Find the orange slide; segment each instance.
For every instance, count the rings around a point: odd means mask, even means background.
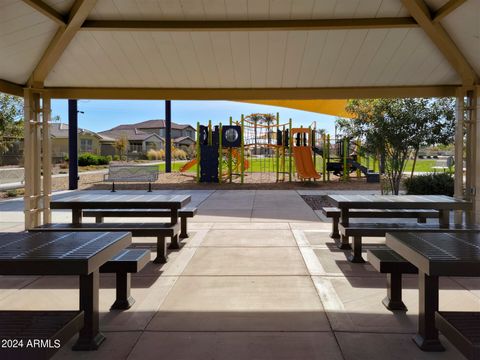
[[[197,164],[197,160],[196,158],[191,160],[182,166],[179,170],[179,172],[183,172],[187,171],[196,164]]]
[[[313,162],[312,158],[313,156],[311,148],[307,146],[297,146],[293,148],[293,154],[298,178],[303,179],[301,180],[308,179],[320,179],[320,175],[316,171]]]

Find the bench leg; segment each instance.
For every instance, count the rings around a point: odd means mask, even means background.
[[[131,285],[131,274],[123,272],[116,272],[116,299],[112,306],[111,306],[110,310],[122,310],[129,309],[135,302],[134,298],[130,295]]]
[[[341,236],[341,240],[339,244],[338,243],[338,248],[344,250],[350,250],[352,249],[350,244],[349,243],[349,237],[342,235]]]
[[[79,336],[75,344],[73,345],[72,350],[89,351],[98,349],[101,343],[105,340],[105,336],[99,331],[99,270],[87,275],[80,275],[80,300],[79,298],[80,310],[84,310],[84,327],[79,331]]]
[[[333,217],[332,220],[332,231],[330,235],[330,238],[335,239],[340,239],[339,229],[338,228],[339,221],[339,217]]]
[[[167,258],[166,254],[167,254],[166,244],[165,237],[160,236],[158,237],[157,238],[157,255],[153,262],[162,264],[167,262]]]
[[[365,261],[362,256],[362,237],[360,236],[355,236],[354,235],[352,245],[353,243],[353,250],[352,248],[353,253],[348,259],[350,262],[355,263],[364,263]]]
[[[168,249],[180,249],[180,243],[179,245],[178,235],[174,235],[176,236],[171,237],[171,241],[169,247],[168,245]]]
[[[392,310],[406,311],[408,310],[402,300],[402,273],[387,273],[387,296],[382,302],[387,309]]]
[[[98,223],[103,223],[103,217],[95,217],[95,222]]]
[[[185,217],[181,217],[181,230],[180,237],[181,239],[188,238],[187,225],[187,218]]]

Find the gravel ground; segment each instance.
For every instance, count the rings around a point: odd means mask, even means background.
[[[332,207],[333,205],[329,200],[327,195],[302,195],[303,200],[314,210],[320,210],[324,207]]]

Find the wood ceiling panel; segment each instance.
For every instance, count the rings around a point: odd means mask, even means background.
[[[282,86],[287,87],[296,87],[299,79],[300,71],[304,55],[308,32],[299,31],[297,32],[289,32],[287,36],[287,43],[283,76],[282,81]]]
[[[276,32],[269,32],[268,37],[268,52],[267,75],[267,87],[282,87],[282,78],[284,70],[285,62],[285,56],[287,41],[287,32],[280,31]]]
[[[338,31],[329,31],[327,37],[325,45],[319,62],[317,68],[312,85],[313,86],[318,86],[318,84],[325,84],[325,86],[329,83],[331,75],[335,67],[347,33],[347,30],[340,30]]]
[[[232,52],[229,33],[223,32],[211,32],[211,38],[215,57],[219,74],[220,82],[222,87],[234,87],[235,85],[234,65],[233,61]]]
[[[225,0],[203,0],[203,7],[206,15],[207,13],[208,15],[208,19],[213,20],[219,20],[226,19],[227,17],[227,13]]]
[[[193,44],[191,36],[191,33],[187,32],[171,32],[173,42],[177,51],[179,59],[182,63],[190,83],[191,87],[206,87],[205,82]]]
[[[297,87],[305,87],[312,86],[313,80],[321,57],[324,49],[328,33],[327,31],[315,32],[312,31],[308,33],[306,41],[305,50],[302,61],[299,75],[298,80]]]
[[[231,47],[234,67],[235,81],[235,87],[251,87],[251,83],[250,56],[250,41],[249,43],[250,34],[247,32],[231,32],[230,37]],[[255,34],[251,35],[255,37]]]
[[[268,45],[268,32],[259,32],[250,36],[250,54],[251,74],[252,86],[257,87],[267,87],[267,79]]]
[[[216,59],[214,53],[211,38],[211,34],[208,32],[192,32],[191,35],[197,58],[200,69],[203,75],[203,79],[207,79],[209,84],[213,87],[220,87],[220,82]]]

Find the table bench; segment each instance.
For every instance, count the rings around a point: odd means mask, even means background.
[[[94,217],[97,224],[98,223],[103,223],[105,217],[171,217],[171,211],[168,209],[87,209],[82,212],[82,217]],[[181,229],[179,237],[182,238],[188,238],[187,222],[187,218],[193,218],[197,213],[197,208],[193,207],[178,209],[178,216],[180,219]]]
[[[480,359],[480,312],[444,312],[437,311],[435,314],[435,326],[468,360],[476,360]]]
[[[134,298],[130,295],[131,285],[131,273],[136,273],[142,270],[150,260],[150,250],[140,249],[124,249],[114,257],[99,268],[100,273],[116,273],[116,299],[110,309],[113,310],[122,310],[130,308],[135,302]]]
[[[14,360],[21,359],[49,359],[65,344],[77,333],[81,330],[84,325],[84,311],[0,311],[0,340],[6,342],[8,346],[4,347],[3,344],[0,350],[0,357],[5,360],[10,359]],[[19,344],[20,340],[22,343],[22,347],[12,347]]]
[[[148,192],[152,192],[151,183],[157,181],[159,173],[158,165],[109,165],[108,172],[104,177],[104,181],[112,182],[112,192],[115,192],[115,182],[148,182]]]
[[[439,212],[435,210],[428,210],[416,209],[412,210],[406,209],[351,209],[349,212],[349,218],[417,218],[417,223],[426,223],[427,218],[439,218]],[[334,207],[323,207],[320,212],[326,217],[332,219],[332,232],[329,236],[333,239],[340,239],[340,234],[338,228],[341,212],[340,208]]]
[[[407,311],[407,308],[402,300],[402,274],[418,274],[418,269],[394,251],[385,246],[380,247],[380,248],[368,250],[367,254],[369,263],[379,272],[387,274],[387,295],[382,302],[386,308],[393,311],[394,310]]]
[[[339,229],[341,236],[346,238],[353,237],[352,248],[353,253],[349,258],[350,261],[354,263],[361,263],[365,262],[362,256],[362,237],[385,237],[386,233],[391,231],[400,232],[413,232],[417,231],[426,232],[466,232],[478,230],[480,229],[478,226],[463,226],[451,225],[447,228],[441,228],[434,224],[402,223],[351,223],[347,226],[339,223]]]
[[[103,223],[99,224],[95,223],[66,224],[62,223],[55,223],[53,224],[48,224],[29,229],[29,231],[42,232],[59,232],[70,231],[91,232],[106,231],[110,232],[125,231],[131,232],[133,237],[157,237],[157,254],[154,263],[167,263],[167,250],[165,238],[168,237],[172,239],[168,249],[179,249],[180,247],[178,239],[179,229],[179,224],[149,223]]]

